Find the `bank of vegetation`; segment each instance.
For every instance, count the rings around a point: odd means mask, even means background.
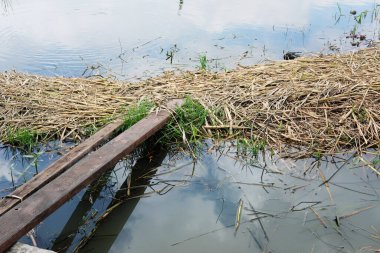
[[[119,117],[125,118],[125,129],[151,111],[157,110],[168,100],[174,98],[186,98],[186,105],[177,111],[176,116],[163,133],[161,139],[169,142],[190,143],[199,141],[203,138],[234,139],[257,150],[270,147],[287,156],[300,157],[313,155],[317,156],[351,150],[360,152],[372,148],[378,149],[380,142],[380,48],[372,48],[350,53],[299,58],[293,61],[281,61],[247,67],[239,67],[234,70],[217,73],[202,70],[198,71],[178,73],[168,73],[143,81],[131,83],[104,78],[80,78],[46,77],[14,72],[0,73],[0,141],[17,146],[33,146],[36,142],[47,141],[54,139],[79,141],[93,133],[102,126]]]

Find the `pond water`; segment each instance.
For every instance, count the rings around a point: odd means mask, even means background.
[[[373,252],[380,247],[380,222],[378,215],[380,208],[380,183],[376,174],[351,154],[318,159],[307,159],[295,161],[280,158],[269,152],[256,157],[237,150],[233,142],[216,146],[208,140],[199,152],[198,158],[195,163],[189,154],[170,154],[159,148],[139,152],[140,159],[127,159],[119,163],[114,170],[79,194],[38,226],[35,231],[38,245],[58,251],[101,252],[296,252]],[[380,156],[366,155],[365,160],[378,162]],[[322,178],[328,179],[328,186],[324,185]],[[23,238],[24,242],[30,243],[29,238]]]
[[[372,171],[350,155],[326,158],[318,163],[313,160],[291,161],[271,158],[269,154],[252,160],[248,157],[237,157],[233,146],[229,152],[217,150],[206,151],[213,145],[209,141],[195,164],[187,155],[158,152],[152,161],[125,158],[112,172],[106,175],[98,183],[87,188],[53,214],[34,230],[39,247],[72,252],[91,234],[95,233],[80,252],[145,252],[149,251],[168,252],[206,251],[232,252],[372,252],[380,247],[380,220],[376,215],[379,211],[379,181]],[[283,58],[283,52],[298,51],[304,54],[327,53],[351,50],[367,46],[380,39],[379,6],[375,0],[312,0],[308,1],[296,0],[281,1],[271,0],[212,1],[188,0],[154,1],[150,0],[130,1],[114,0],[110,1],[36,0],[0,0],[0,71],[14,70],[52,76],[73,76],[110,75],[120,79],[135,80],[159,74],[166,70],[190,70],[199,68],[201,55],[207,56],[207,69],[219,71]],[[32,153],[6,147],[0,148],[0,197],[6,195],[57,159],[67,146],[40,147]],[[128,175],[134,178],[128,199],[122,205],[117,199],[125,199],[125,191],[117,191],[128,183]],[[321,173],[327,178],[337,171],[328,188],[322,184]],[[240,227],[235,231],[238,203],[242,203]],[[135,175],[130,171],[133,166],[142,168],[145,173]],[[366,159],[378,167],[378,157],[370,156]],[[97,222],[106,210],[116,205],[114,210]],[[364,41],[349,35],[354,31],[358,35],[365,35]],[[24,237],[22,241],[31,243],[30,238]],[[150,167],[155,176],[148,172]]]
[[[371,40],[379,40],[378,6],[375,0],[354,1],[350,0],[296,0],[278,1],[274,0],[206,1],[197,0],[189,1],[179,0],[157,1],[149,0],[131,1],[115,0],[109,1],[39,0],[22,1],[18,0],[3,0],[0,18],[0,71],[13,69],[47,75],[75,76],[101,74],[110,74],[120,78],[133,79],[156,75],[164,70],[177,69],[193,69],[199,66],[199,58],[202,54],[207,56],[209,68],[220,70],[233,68],[240,64],[244,65],[258,63],[270,59],[281,59],[284,51],[299,51],[304,53],[319,52],[330,53],[335,51],[352,49],[351,40],[346,38],[356,26],[356,34],[365,34],[367,42]],[[368,11],[367,16],[358,23],[349,12],[354,9],[359,14]],[[368,44],[364,41],[361,46]]]

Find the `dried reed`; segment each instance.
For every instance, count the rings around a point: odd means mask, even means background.
[[[80,133],[86,127],[108,117],[123,114],[121,108],[135,103],[142,98],[154,101],[159,104],[171,98],[189,96],[199,101],[210,112],[203,132],[210,137],[223,133],[228,135],[241,134],[248,138],[260,138],[290,156],[303,156],[317,152],[321,154],[329,154],[351,149],[359,151],[372,147],[379,147],[380,141],[380,48],[371,48],[355,52],[344,54],[299,58],[293,61],[284,61],[246,67],[241,66],[235,70],[223,73],[199,72],[165,73],[158,77],[134,83],[128,83],[103,79],[64,78],[46,77],[10,72],[0,74],[0,139],[5,139],[7,129],[28,127],[42,133],[48,133],[53,136],[80,138]]]

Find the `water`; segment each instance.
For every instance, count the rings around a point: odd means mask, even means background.
[[[221,157],[219,151],[203,152],[200,160],[194,165],[189,157],[178,154],[173,157],[163,152],[154,155],[154,164],[142,159],[136,166],[134,159],[127,159],[119,163],[113,172],[104,176],[98,183],[85,189],[53,214],[34,230],[39,247],[72,251],[99,225],[92,238],[81,251],[140,252],[154,251],[165,252],[209,251],[230,252],[372,252],[379,247],[380,222],[376,215],[379,211],[379,183],[373,172],[355,159],[343,164],[350,155],[339,158],[330,157],[318,167],[327,178],[344,164],[329,186],[331,197],[325,186],[321,185],[321,176],[317,166],[303,174],[314,160],[293,161],[281,160],[272,163],[268,154],[265,164],[261,157],[252,167],[244,165],[249,159],[237,159],[233,148]],[[160,74],[166,70],[191,70],[199,68],[199,56],[206,55],[208,70],[220,71],[282,58],[285,51],[299,51],[304,54],[327,53],[357,49],[349,35],[356,26],[357,34],[366,34],[366,40],[360,42],[359,48],[368,46],[372,40],[379,40],[379,8],[374,0],[353,1],[347,0],[277,1],[273,0],[209,1],[153,1],[149,0],[133,1],[114,0],[110,1],[36,0],[24,1],[1,0],[0,5],[0,71],[14,70],[52,76],[70,76],[111,75],[121,79],[134,80]],[[5,147],[0,148],[0,197],[4,196],[42,170],[59,157],[59,142],[49,147],[39,147],[33,154]],[[152,169],[158,166],[158,177],[143,177],[132,184],[140,187],[131,190],[131,198],[113,211],[101,223],[96,222],[110,206],[119,204],[114,199],[117,193],[124,199],[125,191],[117,192],[130,174],[136,178],[130,171],[133,166]],[[235,232],[236,212],[240,199],[244,202],[240,228]],[[360,25],[350,13],[353,9],[358,14],[368,10],[367,16]],[[262,224],[250,220],[256,218],[249,203],[260,213]],[[335,216],[345,217],[338,228],[334,223]],[[290,210],[299,203],[302,210],[298,211]],[[179,169],[163,175],[159,174],[175,168]],[[31,243],[30,238],[24,237],[22,241]],[[262,175],[264,163],[268,170]]]
[[[39,245],[56,250],[87,252],[276,252],[372,252],[380,246],[380,222],[378,215],[380,208],[380,185],[377,175],[350,154],[324,158],[319,161],[308,159],[296,161],[280,159],[274,154],[261,154],[257,157],[247,156],[237,152],[232,142],[216,146],[209,140],[203,146],[198,159],[195,164],[190,155],[171,155],[157,148],[144,155],[136,162],[126,160],[118,165],[113,172],[105,176],[106,180],[102,180],[77,196],[37,227],[37,240]],[[236,219],[240,200],[242,204],[240,225],[236,230]],[[379,156],[366,155],[365,159],[375,161]],[[329,180],[328,189],[323,183],[322,176]],[[131,182],[128,188],[128,176]]]
[[[68,143],[60,145],[56,143],[51,142],[50,145],[46,145],[41,147],[36,148],[31,152],[6,146],[0,146],[0,197],[3,197],[9,194],[18,186],[26,182],[32,177],[45,169],[51,163],[59,158],[63,152],[73,144]]]
[[[48,75],[76,76],[98,74],[111,74],[120,78],[133,79],[156,75],[164,70],[177,69],[193,69],[199,66],[199,55],[206,55],[209,60],[209,68],[219,70],[230,69],[239,65],[259,63],[267,59],[282,59],[283,51],[320,52],[331,53],[330,48],[346,50],[352,49],[349,39],[345,38],[354,27],[355,21],[348,11],[355,10],[359,13],[366,10],[370,11],[367,17],[358,28],[358,32],[366,34],[368,40],[377,40],[379,35],[378,22],[371,22],[372,12],[379,10],[374,7],[374,0],[352,1],[341,0],[307,1],[296,0],[280,1],[271,0],[211,1],[154,1],[150,0],[134,1],[115,0],[111,1],[53,1],[45,0],[17,1],[3,0],[3,9],[0,18],[1,45],[0,52],[0,70],[16,70]],[[174,58],[167,59],[172,53]],[[337,3],[341,9],[341,17]]]

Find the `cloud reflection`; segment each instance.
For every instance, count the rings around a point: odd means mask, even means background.
[[[136,1],[125,1],[121,0],[103,1],[97,0],[91,1],[59,0],[54,2],[46,0],[13,1],[12,11],[8,15],[0,16],[0,31],[2,46],[0,50],[0,70],[8,70],[14,67],[18,70],[54,74],[58,65],[65,75],[79,75],[83,72],[85,63],[92,64],[108,62],[110,58],[116,58],[121,50],[128,50],[152,40],[161,39],[149,45],[155,48],[139,48],[128,55],[133,58],[125,68],[146,68],[138,73],[147,69],[167,67],[164,55],[166,50],[176,44],[183,50],[190,49],[181,56],[182,51],[176,55],[175,60],[182,64],[194,64],[187,59],[197,57],[202,52],[215,52],[215,40],[227,34],[245,34],[248,39],[257,38],[257,44],[261,43],[281,53],[285,46],[281,45],[284,38],[280,38],[280,33],[275,34],[272,28],[289,27],[304,31],[311,23],[315,32],[334,24],[333,15],[338,9],[334,0],[289,0],[285,1],[271,0],[242,0],[238,1],[222,0],[201,1],[203,0],[184,1],[180,11],[178,0],[165,1],[144,0]],[[235,56],[247,50],[247,44],[252,44],[251,40],[237,40],[222,46],[227,49],[214,54],[222,57]],[[339,0],[341,7],[351,8],[351,5],[365,5],[367,9],[372,6],[373,0],[356,1],[352,0]],[[313,39],[312,44],[319,44],[307,50],[320,50],[320,43]],[[142,56],[149,56],[149,63],[139,60]],[[299,42],[299,37],[290,39],[293,44]],[[109,68],[118,68],[116,63]],[[222,55],[228,49],[228,55]],[[158,56],[160,50],[165,52]],[[44,70],[52,68],[52,72]]]
[[[321,7],[337,6],[337,1],[329,0],[315,0],[311,1],[293,0],[282,1],[274,0],[242,0],[238,1],[222,0],[214,0],[208,1],[196,0],[186,3],[183,14],[190,22],[210,32],[220,32],[227,28],[231,28],[236,26],[249,25],[263,27],[283,25],[305,26],[310,23],[310,14],[314,8]],[[374,2],[371,0],[359,1],[347,0],[340,0],[338,4],[345,5],[361,5]]]
[[[10,172],[11,165],[10,161],[5,161],[1,160],[2,158],[0,157],[0,181],[3,180],[7,180],[5,181],[10,182],[12,179]]]

